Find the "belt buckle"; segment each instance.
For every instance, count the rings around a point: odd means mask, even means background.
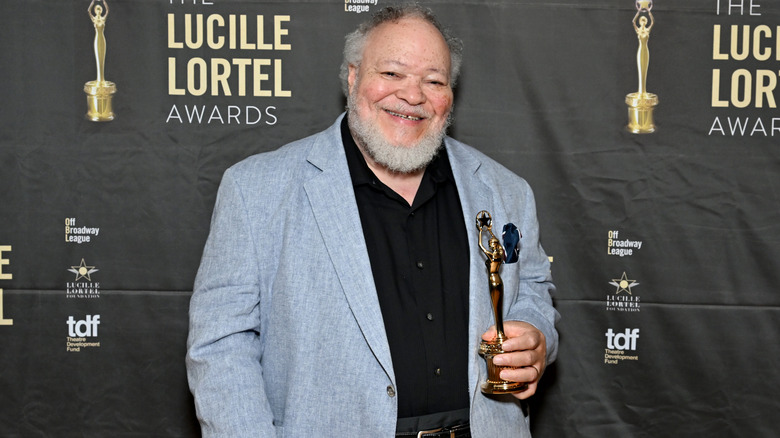
[[[439,432],[443,430],[445,428],[441,427],[439,428],[428,430],[422,430],[417,433],[417,438],[422,438],[424,434],[427,434]]]

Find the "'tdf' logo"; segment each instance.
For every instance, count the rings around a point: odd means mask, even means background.
[[[606,332],[607,342],[607,348],[621,350],[636,350],[636,343],[639,336],[639,328],[631,329],[626,329],[624,333],[613,333],[611,328]]]
[[[94,337],[98,336],[98,326],[100,323],[100,315],[87,315],[85,320],[75,321],[72,315],[67,319],[68,333],[70,337]]]

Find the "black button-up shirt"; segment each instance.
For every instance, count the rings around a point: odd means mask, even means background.
[[[412,205],[380,181],[370,169],[352,137],[345,116],[341,129],[348,163],[389,344],[397,383],[399,418],[419,416],[469,407],[467,374],[469,249],[460,200],[446,152],[442,151],[427,167]]]

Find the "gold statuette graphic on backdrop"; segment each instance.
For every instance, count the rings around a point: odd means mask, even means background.
[[[636,0],[637,12],[632,22],[634,28],[636,32],[639,44],[637,55],[638,77],[638,92],[627,94],[626,101],[628,108],[628,123],[627,128],[630,132],[638,134],[645,134],[654,132],[653,110],[658,103],[657,95],[647,92],[646,86],[649,61],[649,54],[648,43],[651,30],[654,24],[654,19],[651,11],[653,4],[653,0]]]
[[[476,225],[479,231],[479,247],[487,258],[485,263],[487,268],[489,289],[497,334],[494,339],[487,341],[481,340],[479,354],[484,357],[487,363],[487,370],[488,374],[487,381],[481,385],[482,392],[486,394],[503,394],[519,392],[528,388],[526,383],[507,381],[500,378],[499,374],[501,370],[508,367],[497,366],[493,364],[493,357],[504,352],[502,345],[507,338],[504,332],[503,319],[503,284],[499,271],[506,257],[506,253],[504,248],[492,231],[492,218],[489,212],[483,210],[476,215]],[[488,247],[484,247],[484,238],[488,238]]]
[[[114,114],[112,108],[112,99],[113,95],[116,91],[116,85],[112,82],[105,80],[104,71],[106,48],[106,41],[104,33],[109,8],[106,0],[101,0],[102,6],[92,0],[88,8],[89,15],[94,25],[95,31],[94,48],[97,70],[97,78],[93,81],[85,82],[84,89],[87,99],[88,110],[85,117],[89,120],[99,122],[114,120]]]

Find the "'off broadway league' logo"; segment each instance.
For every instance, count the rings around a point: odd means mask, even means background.
[[[621,237],[619,230],[609,230],[607,237],[607,255],[622,257],[631,256],[635,254],[635,251],[641,250],[643,242],[640,240],[632,240],[623,236]]]
[[[77,226],[75,217],[65,218],[65,242],[80,244],[85,243],[89,243],[100,234],[100,227],[81,226]]]

